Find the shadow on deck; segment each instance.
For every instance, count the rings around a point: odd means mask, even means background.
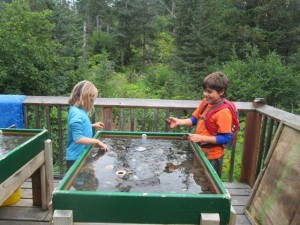
[[[22,193],[20,201],[15,204],[8,206],[4,207],[0,207],[0,225],[44,225],[49,224],[49,211],[43,211],[40,207],[36,207],[32,206],[32,190],[30,181],[26,181],[22,186],[21,194]],[[244,209],[250,195],[251,190],[249,186],[245,184],[239,183],[223,183],[231,195],[232,199],[232,204],[236,212],[237,216],[236,221],[236,225],[251,225],[251,224],[243,212]],[[60,181],[55,179],[54,186]]]

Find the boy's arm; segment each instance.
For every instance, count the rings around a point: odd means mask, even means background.
[[[192,126],[193,124],[191,118],[184,119],[180,119],[173,117],[169,117],[166,121],[168,124],[170,128],[175,128],[177,126]]]
[[[217,143],[216,140],[216,136],[211,135],[209,136],[202,135],[198,134],[190,134],[188,138],[190,140],[194,142],[207,143],[215,144]]]
[[[222,145],[222,144],[226,144],[230,142],[232,138],[232,133],[224,133],[220,134],[217,134],[216,137],[216,143]]]
[[[230,133],[222,133],[224,134],[219,134],[215,136],[213,135],[208,136],[197,134],[191,134],[189,135],[189,139],[194,142],[207,143],[216,144],[220,144],[220,145],[229,143],[230,139],[231,141],[232,134]]]
[[[201,101],[197,108],[193,113],[191,117],[186,119],[180,119],[173,117],[168,117],[170,118],[166,119],[166,122],[170,128],[175,128],[177,126],[192,126],[196,125],[198,121],[197,116],[197,114],[198,116],[201,109],[206,102],[207,101]]]

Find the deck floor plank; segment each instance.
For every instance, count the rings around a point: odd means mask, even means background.
[[[0,225],[49,225],[49,221],[42,222],[32,221],[11,221],[5,220],[7,221],[1,221],[0,219]]]
[[[32,206],[33,202],[32,204],[32,199],[25,199],[21,198],[18,202],[10,206],[11,207],[34,207]]]
[[[0,207],[0,225],[49,225],[49,211],[43,211],[40,207],[36,207],[32,206],[32,185],[30,179],[22,184],[21,197],[20,201],[12,205],[4,207]],[[224,185],[230,194],[232,198],[232,205],[236,212],[236,225],[251,225],[248,219],[244,214],[244,208],[249,198],[251,192],[251,188],[248,185],[240,183],[224,183]],[[54,180],[54,187],[58,184],[59,180]]]
[[[251,225],[251,224],[248,219],[245,215],[237,215],[236,224],[237,225]]]
[[[31,220],[32,221],[45,221],[46,218],[49,212],[47,211],[42,211],[41,208],[37,207],[2,207],[0,211],[0,216],[1,220],[14,220],[12,219],[23,221]]]
[[[248,200],[251,193],[251,189],[249,185],[241,183],[230,183],[224,182],[226,183],[223,183],[226,188],[231,196],[232,200],[232,205],[236,213],[236,225],[251,225],[251,224],[247,217],[245,216],[244,212],[245,204],[246,206]]]

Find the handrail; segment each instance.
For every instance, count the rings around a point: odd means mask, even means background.
[[[126,98],[97,98],[95,102],[95,106],[107,107],[132,108],[150,108],[173,109],[193,109],[198,106],[200,100],[176,100],[154,99],[148,99]],[[26,96],[23,102],[23,105],[40,105],[49,106],[53,105],[58,106],[68,106],[68,97],[56,96]],[[256,109],[251,102],[234,102],[239,110],[244,111],[256,110]]]
[[[99,120],[104,122],[107,130],[141,131],[172,132],[164,123],[164,119],[170,115],[188,118],[199,103],[199,100],[176,100],[154,99],[113,98],[112,98],[97,98],[95,102],[96,113],[92,118],[93,122]],[[243,153],[241,161],[241,172],[240,181],[253,185],[258,173],[261,169],[264,157],[265,157],[275,132],[281,120],[285,120],[293,126],[299,126],[300,122],[300,117],[276,108],[256,102],[234,102],[236,105],[241,117],[245,120],[243,127]],[[24,127],[29,128],[40,128],[43,126],[48,130],[49,138],[57,139],[57,143],[52,146],[58,150],[57,163],[59,166],[59,174],[62,175],[65,173],[64,161],[66,136],[66,132],[65,128],[68,108],[68,97],[58,96],[26,96],[23,102],[24,116]],[[192,132],[191,129],[180,127],[174,131]]]

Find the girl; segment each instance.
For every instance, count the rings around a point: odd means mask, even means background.
[[[89,117],[94,110],[94,103],[98,95],[98,91],[94,84],[89,81],[85,80],[76,84],[73,89],[70,96],[69,101],[70,106],[68,115],[67,136],[67,143],[66,154],[67,168],[69,169],[87,146],[88,145],[93,144],[107,151],[108,147],[104,143],[97,139],[93,138],[93,133],[92,128],[104,128],[104,124],[101,122],[91,124]]]

